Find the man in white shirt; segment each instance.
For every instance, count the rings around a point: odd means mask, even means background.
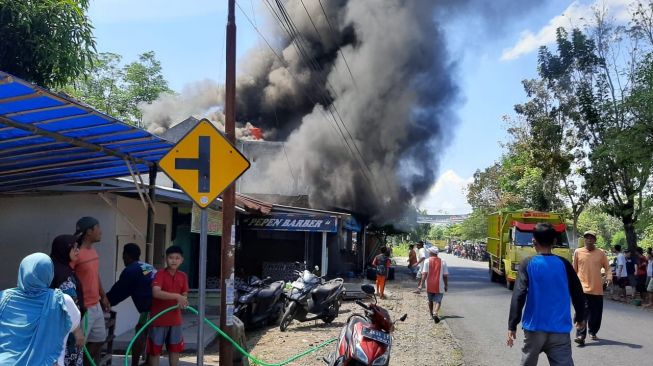
[[[423,266],[422,275],[418,289],[420,291],[425,283],[426,285],[427,293],[430,315],[436,324],[440,322],[439,313],[444,294],[444,292],[448,291],[448,276],[449,274],[447,265],[442,259],[438,257],[439,251],[437,247],[433,246],[429,248],[430,258],[424,262]]]
[[[418,261],[416,265],[418,269],[416,276],[416,279],[419,280],[421,279],[422,268],[424,263],[427,259],[428,257],[426,249],[424,247],[424,242],[420,240],[417,244],[418,252],[417,257]]]
[[[614,250],[617,255],[616,260],[616,274],[617,280],[616,282],[620,289],[619,292],[621,296],[625,299],[626,297],[626,286],[628,283],[628,278],[626,266],[626,261],[624,253],[623,254],[621,245],[615,245]]]

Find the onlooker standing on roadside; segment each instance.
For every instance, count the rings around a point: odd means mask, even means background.
[[[440,322],[439,313],[444,294],[444,292],[448,291],[448,276],[449,274],[447,265],[438,255],[439,251],[437,247],[433,246],[428,249],[430,257],[423,265],[422,276],[418,287],[418,291],[421,291],[423,285],[426,281],[427,294],[430,314],[436,324]]]
[[[416,265],[417,269],[416,279],[421,281],[421,274],[423,266],[423,263],[427,260],[428,256],[427,255],[426,250],[424,247],[424,242],[420,240],[417,244],[418,251],[417,255],[417,259],[418,261]]]
[[[577,329],[584,327],[585,301],[581,284],[571,264],[567,260],[552,254],[552,248],[555,244],[557,233],[550,223],[538,223],[533,232],[535,250],[538,254],[521,260],[510,307],[508,328],[507,345],[512,348],[516,335],[517,326],[521,321],[524,332],[524,343],[520,365],[524,366],[537,365],[539,354],[545,352],[552,366],[573,365],[570,334],[572,327],[572,319],[570,311],[570,297],[576,313],[575,320]]]
[[[388,255],[388,248],[384,246],[380,248],[381,253],[374,258],[372,264],[376,270],[376,291],[382,300],[385,298],[384,293],[385,284],[391,263],[390,257]]]
[[[653,248],[649,247],[647,250],[647,257],[648,261],[647,270],[647,289],[648,295],[647,293],[648,304],[644,305],[644,307],[649,307],[653,306]]]
[[[87,343],[86,347],[96,363],[98,363],[102,345],[106,341],[107,335],[107,331],[104,316],[104,311],[110,311],[110,305],[103,289],[99,275],[99,256],[94,245],[102,240],[102,231],[98,220],[92,217],[83,217],[76,223],[76,234],[80,248],[77,261],[73,263],[73,267],[82,284],[84,300],[84,305],[87,310],[87,328],[84,329],[87,334]],[[90,361],[84,356],[84,365],[90,365]]]
[[[80,314],[72,298],[58,289],[49,289],[54,276],[54,267],[51,258],[43,253],[34,253],[26,257],[21,261],[18,273],[17,287],[0,291],[0,365],[24,366],[41,365],[49,366],[54,365],[64,365],[65,345],[71,331],[79,326],[80,320]]]
[[[597,334],[600,328],[602,320],[603,304],[603,279],[601,275],[601,270],[605,270],[606,279],[609,284],[612,280],[612,275],[607,257],[603,251],[596,248],[596,233],[593,231],[586,231],[583,236],[585,240],[585,246],[577,249],[574,253],[573,260],[573,267],[579,278],[582,285],[586,303],[585,308],[585,316],[586,326],[577,330],[575,340],[580,346],[584,346],[588,330],[592,340],[598,340]]]
[[[416,268],[417,261],[417,257],[416,253],[414,249],[414,245],[410,243],[409,247],[408,260],[408,267],[411,273],[411,274],[416,275],[417,271],[417,266]]]
[[[187,275],[178,268],[183,262],[183,250],[177,246],[172,246],[166,249],[166,268],[156,272],[152,285],[152,293],[153,299],[150,314],[153,317],[169,307],[177,305],[182,309],[188,306],[187,296],[189,288]],[[149,366],[158,366],[164,344],[168,352],[168,361],[170,366],[177,366],[179,362],[179,357],[184,348],[181,310],[178,308],[174,310],[164,314],[153,322],[149,331],[147,348],[149,356]]]
[[[152,301],[152,281],[156,272],[150,264],[140,261],[141,250],[137,244],[133,243],[127,243],[123,248],[123,252],[122,256],[125,267],[121,273],[119,279],[106,294],[111,306],[116,306],[130,296],[140,315],[135,327],[135,332],[138,332],[148,320]],[[138,366],[140,357],[145,349],[145,344],[147,337],[147,331],[143,331],[134,343],[132,350],[132,366]]]
[[[628,282],[628,277],[626,267],[626,261],[624,253],[622,253],[622,249],[621,245],[614,245],[614,251],[616,254],[616,271],[617,283],[620,289],[619,295],[625,299],[626,295],[626,291],[625,288]],[[614,298],[612,299],[616,300],[619,298]]]
[[[634,295],[636,288],[637,283],[636,278],[637,264],[637,260],[636,253],[628,248],[625,252],[626,269],[627,277],[627,285],[631,287]]]
[[[636,250],[637,264],[635,276],[636,276],[636,292],[639,293],[642,300],[646,300],[646,292],[647,282],[646,284],[647,272],[648,260],[644,253],[643,248],[637,246]]]
[[[72,269],[71,264],[78,259],[79,248],[74,235],[59,235],[53,241],[50,256],[53,262],[54,276],[50,288],[59,289],[72,298],[82,317],[86,311],[84,307],[83,291],[79,280]],[[59,361],[60,366],[82,366],[84,357],[83,348],[85,341],[85,337],[80,326],[77,326],[67,340],[64,358]]]

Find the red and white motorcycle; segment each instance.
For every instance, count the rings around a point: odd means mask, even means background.
[[[355,302],[365,310],[363,314],[355,314],[351,315],[342,330],[337,343],[337,349],[323,360],[330,366],[358,366],[362,365],[375,366],[385,366],[389,364],[392,342],[391,334],[394,330],[394,324],[387,310],[378,305],[374,295],[374,302],[367,305],[360,301]],[[362,285],[361,288],[366,294],[373,295],[376,289],[371,285]],[[406,313],[399,319],[403,322],[407,317]]]

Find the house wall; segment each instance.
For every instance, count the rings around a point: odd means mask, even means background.
[[[74,234],[76,221],[83,216],[91,216],[99,219],[102,230],[102,241],[96,245],[96,249],[100,257],[100,275],[103,287],[107,292],[117,279],[124,266],[122,262],[122,246],[129,242],[135,242],[141,247],[144,259],[145,251],[145,240],[147,220],[147,212],[140,200],[109,194],[105,195],[111,206],[96,194],[68,194],[64,195],[0,197],[0,248],[5,265],[0,267],[0,289],[15,287],[19,263],[26,255],[36,252],[50,253],[51,244],[54,238],[61,234]],[[138,319],[138,315],[132,301],[130,298],[112,309],[117,312],[116,334],[120,334],[132,328]],[[170,243],[171,221],[171,206],[157,202],[155,222],[167,225],[166,243]],[[127,222],[127,217],[138,230],[138,232]]]
[[[107,288],[113,283],[116,258],[116,214],[99,196],[88,194],[73,195],[0,197],[0,247],[5,265],[0,266],[0,288],[15,287],[19,263],[25,256],[35,252],[43,252],[49,255],[53,239],[60,234],[74,234],[77,220],[83,216],[93,216],[100,221],[103,233],[102,241],[97,245],[96,249],[101,259],[100,266],[100,274],[103,286]],[[115,197],[106,196],[115,203]]]

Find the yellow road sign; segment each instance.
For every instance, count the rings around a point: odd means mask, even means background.
[[[205,208],[213,202],[226,188],[250,167],[250,163],[216,128],[209,120],[203,119],[180,140],[159,162],[160,168],[200,207]]]

